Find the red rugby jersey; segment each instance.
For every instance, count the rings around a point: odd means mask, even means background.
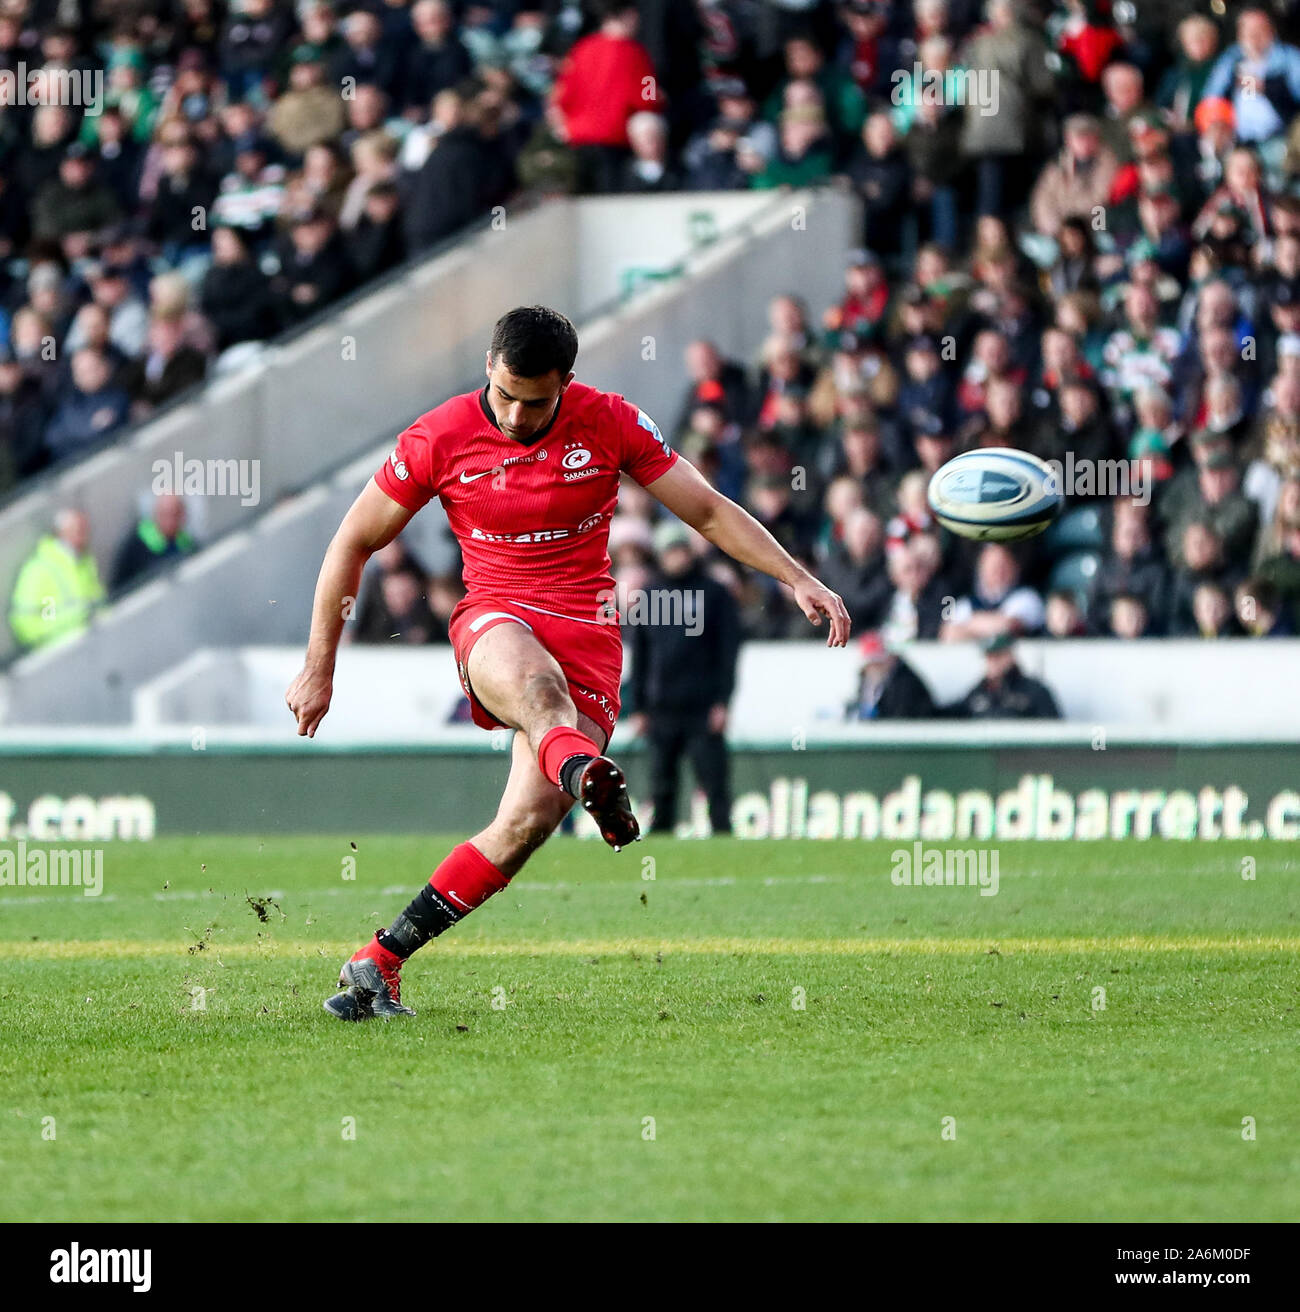
[[[590,621],[599,617],[598,607],[613,586],[607,544],[610,520],[616,505],[620,470],[645,486],[667,472],[678,460],[651,418],[623,398],[574,381],[563,393],[553,420],[542,436],[526,446],[503,435],[492,418],[482,390],[456,396],[420,417],[399,435],[395,449],[374,477],[381,490],[405,508],[416,512],[435,496],[440,499],[462,551],[468,593],[527,603],[551,612]]]

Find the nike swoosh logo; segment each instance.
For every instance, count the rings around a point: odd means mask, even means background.
[[[468,483],[493,473],[494,469],[489,470],[474,474],[468,474],[462,471],[460,475],[460,481],[463,483]]]

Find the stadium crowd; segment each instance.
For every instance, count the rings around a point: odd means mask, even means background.
[[[860,196],[865,221],[835,305],[777,297],[758,359],[730,361],[705,340],[688,348],[689,388],[671,439],[847,599],[856,626],[892,645],[909,638],[1291,634],[1300,602],[1300,52],[1295,8],[1090,0],[651,0],[586,7],[547,0],[365,2],[0,0],[0,68],[105,68],[103,113],[16,101],[0,86],[0,488],[107,438],[205,377],[221,354],[278,333],[519,193],[841,186]],[[1043,539],[1015,549],[965,544],[935,530],[925,506],[927,476],[955,453],[976,445],[1020,446],[1072,469],[1068,513]],[[440,640],[459,585],[398,556],[378,566],[363,637]],[[746,636],[811,636],[776,586],[715,561],[708,568],[738,597]],[[610,538],[620,586],[636,587],[654,566],[652,501],[629,486]],[[141,524],[142,564],[184,549]]]

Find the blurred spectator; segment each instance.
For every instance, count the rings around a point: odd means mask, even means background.
[[[982,215],[1004,213],[1018,203],[1028,186],[1023,164],[1037,146],[1040,105],[1051,97],[1053,88],[1047,60],[1048,52],[1039,33],[1021,19],[1017,0],[989,0],[986,10],[989,25],[972,38],[960,60],[964,68],[991,87],[996,85],[998,101],[994,113],[979,95],[968,97],[962,141],[963,153],[975,162],[977,185],[976,211]]]
[[[174,264],[206,250],[206,217],[216,197],[217,183],[205,166],[197,144],[183,121],[177,120],[163,126],[160,136],[162,147],[162,170],[150,208],[145,233],[162,247],[165,259]]]
[[[1025,674],[1016,662],[1014,634],[1002,632],[984,638],[981,643],[984,654],[984,676],[964,697],[946,710],[946,714],[960,718],[997,719],[1060,718],[1060,712],[1052,694],[1045,684]]]
[[[1266,555],[1257,569],[1256,576],[1274,587],[1285,606],[1290,607],[1290,617],[1294,625],[1300,620],[1300,513],[1293,511],[1281,521],[1277,553]]]
[[[1153,544],[1146,507],[1121,499],[1114,507],[1109,548],[1103,556],[1094,579],[1091,606],[1094,612],[1102,617],[1110,615],[1114,600],[1120,596],[1134,597],[1142,602],[1150,625],[1158,631],[1164,624],[1168,581],[1166,569]]]
[[[1241,631],[1236,623],[1232,600],[1227,589],[1219,583],[1207,580],[1195,584],[1191,594],[1191,625],[1179,632],[1188,636],[1194,635],[1209,638],[1240,636]]]
[[[1034,189],[1031,204],[1034,223],[1039,233],[1053,237],[1067,220],[1076,219],[1091,223],[1095,213],[1106,205],[1119,163],[1114,154],[1102,144],[1097,119],[1087,115],[1075,115],[1064,122],[1064,145],[1057,161],[1048,165],[1040,175]]]
[[[729,767],[725,735],[729,703],[733,694],[740,637],[736,603],[728,589],[708,575],[692,551],[689,529],[675,521],[664,521],[655,531],[654,544],[660,563],[642,595],[642,618],[637,622],[638,609],[634,604],[623,622],[630,641],[631,671],[627,695],[633,731],[648,738],[654,814],[650,832],[671,833],[676,822],[679,766],[683,755],[689,756],[698,783],[706,795],[713,834],[731,833]]]
[[[145,418],[155,409],[201,381],[206,373],[207,361],[203,353],[183,341],[184,326],[182,319],[175,315],[155,315],[150,322],[146,353],[125,370],[121,380],[132,401],[132,417],[137,420]]]
[[[750,175],[740,162],[741,142],[748,142],[752,153],[761,155],[764,160],[773,157],[778,137],[772,125],[758,120],[755,102],[744,81],[737,77],[729,77],[714,83],[713,90],[717,107],[717,118],[691,138],[683,153],[686,188],[693,190],[737,190],[749,187]]]
[[[1156,103],[1166,114],[1173,127],[1186,132],[1192,125],[1196,107],[1203,99],[1204,89],[1217,55],[1219,43],[1218,29],[1210,18],[1202,14],[1191,14],[1178,24],[1177,35],[1178,50],[1175,64],[1167,70],[1156,94]]]
[[[288,11],[271,0],[243,0],[242,5],[229,11],[220,38],[218,50],[219,67],[231,99],[262,94],[264,80],[270,77],[290,32],[292,20]]]
[[[344,641],[363,643],[386,643],[398,639],[417,642],[430,641],[438,629],[426,599],[426,576],[423,566],[412,554],[400,537],[374,553],[363,576],[356,608],[344,630]]]
[[[301,157],[310,146],[334,140],[342,133],[346,123],[344,104],[338,88],[325,85],[325,65],[315,47],[304,44],[297,47],[292,53],[289,89],[273,103],[266,120],[267,130],[290,157]]]
[[[271,278],[271,291],[281,323],[287,326],[298,323],[323,309],[349,289],[352,282],[352,272],[342,243],[329,216],[323,210],[311,209],[295,216],[291,221],[288,239],[280,245],[280,270]]]
[[[333,220],[338,221],[351,176],[337,146],[331,142],[318,142],[308,147],[303,154],[301,167],[286,178],[285,195],[285,208],[292,214],[313,207],[322,208]]]
[[[944,641],[983,639],[998,634],[1018,635],[1035,633],[1042,628],[1044,620],[1044,604],[1038,593],[1020,582],[1020,567],[1010,548],[1000,543],[986,543],[977,556],[974,584],[970,593],[957,599],[939,636]]]
[[[760,189],[812,186],[829,179],[834,162],[834,143],[824,111],[819,104],[808,104],[785,109],[778,120],[776,149],[761,168],[753,172],[751,186]]]
[[[619,189],[622,167],[628,155],[627,123],[633,114],[661,107],[654,69],[647,51],[636,39],[640,21],[638,10],[624,0],[601,0],[599,30],[578,40],[569,53],[555,83],[553,104],[558,111],[564,138],[577,153],[577,185],[580,192],[611,192]]]
[[[48,460],[43,437],[49,405],[40,383],[26,372],[10,347],[0,345],[0,494],[6,492],[20,480],[40,470]]]
[[[1211,451],[1200,467],[1196,492],[1190,497],[1182,519],[1173,525],[1173,536],[1176,541],[1184,525],[1193,520],[1211,526],[1221,543],[1225,561],[1231,565],[1244,568],[1249,561],[1258,527],[1258,512],[1255,506],[1240,490],[1240,471],[1229,450]]]
[[[1137,639],[1147,635],[1149,624],[1149,614],[1146,606],[1142,599],[1131,594],[1120,593],[1111,598],[1108,617],[1108,629],[1111,636],[1126,640]]]
[[[246,235],[241,229],[219,225],[212,232],[212,262],[203,279],[199,297],[200,308],[215,329],[217,350],[222,351],[241,342],[260,340],[273,335],[278,319],[269,280],[251,256]]]
[[[1266,142],[1280,137],[1293,116],[1296,104],[1300,101],[1300,50],[1278,40],[1270,15],[1263,9],[1242,9],[1236,20],[1236,43],[1226,49],[1214,64],[1204,84],[1204,98],[1227,98],[1231,99],[1236,135],[1243,142]]]
[[[1131,283],[1124,296],[1124,324],[1108,337],[1104,352],[1103,382],[1121,401],[1130,398],[1141,388],[1152,385],[1167,387],[1172,377],[1172,367],[1183,346],[1177,330],[1159,325],[1158,304],[1150,289]]]
[[[934,701],[923,680],[896,652],[886,647],[878,632],[863,633],[857,643],[862,662],[856,696],[846,707],[845,718],[849,720],[906,719],[932,718],[936,713]]]
[[[397,90],[402,72],[401,50],[396,40],[386,39],[379,15],[359,6],[347,13],[342,23],[343,47],[334,51],[329,60],[329,79],[338,85],[355,87],[360,84],[373,84],[390,95]],[[310,41],[315,39],[304,24],[304,34]]]
[[[1223,596],[1226,611],[1230,617],[1232,610],[1229,594],[1240,577],[1240,571],[1232,569],[1225,561],[1222,540],[1211,524],[1193,519],[1185,524],[1175,540],[1177,544],[1173,579],[1168,608],[1168,632],[1173,636],[1187,636],[1207,630],[1202,615],[1196,610],[1196,599],[1204,585],[1210,585]]]
[[[1061,639],[1081,638],[1090,635],[1083,607],[1075,593],[1067,590],[1055,590],[1047,595],[1045,606],[1044,636]]]
[[[18,571],[11,599],[9,616],[11,628],[20,646],[31,649],[85,628],[104,595],[94,558],[88,550],[89,524],[83,512],[66,508],[56,514],[53,533],[43,536]]]
[[[799,32],[790,35],[784,44],[785,75],[763,106],[763,117],[772,122],[779,122],[791,108],[820,107],[837,137],[846,140],[856,137],[862,129],[866,109],[864,97],[852,78],[843,67],[827,59],[825,52],[811,33]]]
[[[892,591],[885,565],[883,528],[878,517],[869,510],[860,507],[847,514],[842,525],[840,541],[834,546],[822,564],[820,576],[824,583],[842,597],[855,630],[870,628],[881,622]]]
[[[466,592],[459,570],[453,574],[430,577],[427,581],[427,603],[433,623],[430,640],[435,643],[446,644],[450,643],[449,626],[451,614]]]
[[[457,121],[438,138],[436,146],[408,183],[405,214],[405,236],[408,249],[417,254],[450,236],[485,211],[484,182],[486,165],[484,144],[479,134],[473,105],[466,105],[461,110]]]
[[[269,144],[253,131],[234,138],[233,168],[221,179],[218,196],[211,211],[211,224],[241,228],[255,241],[269,236],[283,205],[285,171],[283,165],[271,161]]]
[[[46,445],[54,458],[61,458],[88,447],[107,437],[128,421],[130,408],[130,395],[124,388],[113,383],[111,364],[103,353],[89,348],[82,348],[73,354],[71,362],[71,386],[58,403],[46,431]]]
[[[725,358],[715,343],[702,339],[692,342],[685,350],[685,367],[691,385],[681,409],[675,431],[679,434],[685,429],[695,408],[702,403],[720,408],[724,422],[740,424],[748,422],[750,415],[749,391],[743,369],[736,363]]]
[[[452,88],[471,72],[470,56],[455,31],[452,10],[443,0],[417,0],[410,8],[410,25],[416,39],[412,45],[406,37],[406,56],[401,98],[404,108],[424,110],[439,92]]]
[[[397,571],[383,575],[380,583],[381,597],[379,614],[383,621],[383,633],[371,639],[359,634],[358,641],[385,641],[419,645],[432,642],[435,631],[435,622],[429,609],[422,582],[408,571]]]
[[[32,206],[32,232],[34,237],[57,242],[72,234],[90,234],[104,229],[119,217],[120,212],[116,198],[110,188],[96,180],[94,155],[90,148],[78,141],[66,147],[56,178],[45,183],[35,195]]]
[[[632,193],[675,191],[681,189],[681,180],[677,172],[668,162],[668,124],[664,116],[648,111],[638,111],[627,119],[626,129],[631,155],[624,163],[619,191]]]
[[[930,535],[915,535],[904,547],[887,555],[887,567],[893,590],[880,628],[882,639],[892,647],[914,639],[932,640],[939,637],[946,603],[951,601],[946,581],[939,573],[942,557],[937,541]]]
[[[1248,635],[1258,637],[1293,637],[1295,632],[1290,615],[1277,588],[1264,577],[1254,576],[1245,580],[1238,586],[1235,596],[1235,611],[1238,622]]]
[[[183,500],[178,495],[166,494],[155,498],[151,515],[140,520],[134,529],[121,544],[116,555],[111,576],[111,588],[116,592],[150,575],[166,562],[192,554],[196,549],[196,543],[185,527],[186,512]]]
[[[400,210],[400,193],[393,182],[380,182],[371,187],[366,195],[362,212],[356,223],[344,233],[344,243],[349,260],[357,278],[363,282],[376,277],[401,263],[405,256],[406,246]]]
[[[133,137],[120,106],[107,105],[97,118],[83,120],[82,139],[91,150],[97,178],[112,195],[115,207],[121,213],[129,213],[134,207],[137,199],[141,167],[145,153],[139,137]],[[84,124],[92,125],[88,133]]]
[[[375,131],[358,137],[351,145],[351,159],[354,172],[343,199],[338,216],[340,227],[346,232],[358,223],[364,211],[366,199],[373,188],[385,184],[396,184],[399,176],[397,166],[398,142],[384,131]]]
[[[867,116],[862,131],[862,147],[849,163],[848,173],[862,201],[865,219],[862,238],[864,245],[882,255],[897,256],[901,251],[905,218],[912,211],[911,172],[908,158],[899,141],[892,119],[888,113],[881,111]]]

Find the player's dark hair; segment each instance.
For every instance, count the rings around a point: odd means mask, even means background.
[[[494,327],[490,348],[494,363],[501,363],[513,374],[521,378],[538,378],[557,370],[564,377],[572,369],[578,349],[578,337],[573,324],[563,315],[543,305],[514,308],[501,317]]]

